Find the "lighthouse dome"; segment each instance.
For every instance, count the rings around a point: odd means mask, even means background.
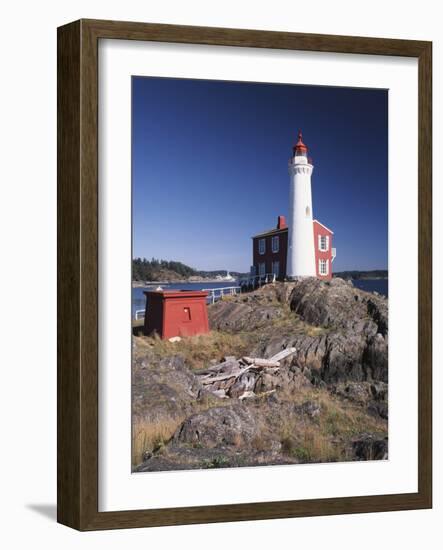
[[[307,157],[308,149],[307,147],[304,143],[302,139],[302,134],[301,130],[299,130],[298,135],[298,140],[296,144],[293,147],[294,156],[302,156]]]

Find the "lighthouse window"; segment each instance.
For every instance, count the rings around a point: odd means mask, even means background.
[[[328,251],[329,247],[329,237],[326,235],[319,235],[319,239],[318,237],[319,243],[319,250],[322,251]]]
[[[279,252],[279,236],[273,236],[272,239],[272,252],[275,253]]]
[[[260,239],[258,245],[259,243],[259,254],[265,254],[266,247],[265,246],[265,239]]]
[[[305,211],[306,215],[306,217],[308,217],[312,214],[311,213],[309,206],[307,206]]]
[[[319,274],[322,275],[328,275],[328,260],[322,259],[320,259],[319,262]]]

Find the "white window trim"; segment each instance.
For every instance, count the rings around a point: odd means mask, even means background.
[[[318,269],[319,275],[324,276],[330,275],[329,274],[329,261],[328,259],[320,258],[319,261],[319,265]],[[323,273],[322,269],[322,262],[325,262],[324,267],[325,269]]]
[[[272,236],[271,244],[272,252],[274,253],[278,253],[279,251],[279,235],[275,235],[277,236]]]
[[[323,235],[319,234],[318,237],[318,249],[323,252],[325,252],[329,251],[329,236],[327,235]],[[325,240],[325,245],[323,248],[322,244],[322,241],[323,237]]]
[[[259,239],[258,246],[258,250],[260,255],[264,255],[266,251],[266,240],[264,237],[263,239]],[[263,244],[263,248],[262,246]]]

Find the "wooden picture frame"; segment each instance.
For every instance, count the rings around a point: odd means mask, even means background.
[[[432,46],[431,42],[358,37],[307,34],[91,20],[80,20],[58,28],[58,522],[80,530],[90,530],[265,519],[428,508],[432,507],[432,375],[431,371],[432,273],[432,236],[431,201],[432,137],[431,82]],[[98,512],[98,184],[98,43],[100,39],[116,39],[277,49],[409,57],[418,58],[419,115],[418,126],[419,141],[418,198],[419,232],[419,264],[418,434],[418,492],[414,493],[288,501],[110,512]]]

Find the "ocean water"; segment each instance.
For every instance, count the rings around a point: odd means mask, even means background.
[[[166,290],[195,290],[221,288],[225,288],[239,285],[236,281],[220,281],[216,282],[174,283],[159,286]],[[387,297],[388,295],[388,279],[360,279],[352,281],[355,287],[370,292],[376,292]],[[154,290],[158,285],[154,284],[149,287],[136,287],[132,289],[132,316],[134,319],[136,311],[145,309],[146,305],[146,298],[143,292],[147,290]]]
[[[232,281],[202,282],[188,283],[179,283],[157,284],[149,285],[149,287],[132,287],[132,315],[133,319],[137,310],[145,309],[146,305],[146,297],[142,292],[149,290],[154,290],[159,286],[165,290],[191,290],[214,289],[226,288],[236,286],[238,286],[238,281]]]
[[[355,287],[368,292],[377,292],[382,295],[388,297],[388,279],[358,279],[352,281]]]

